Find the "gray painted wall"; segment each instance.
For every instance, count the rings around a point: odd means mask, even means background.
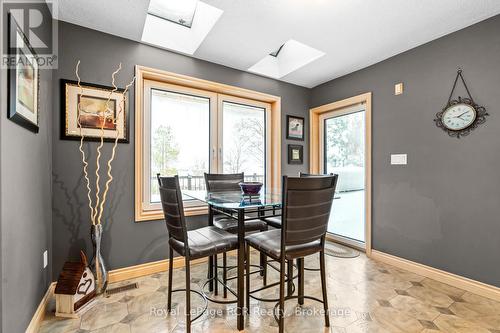
[[[493,18],[404,53],[370,67],[319,86],[312,90],[312,106],[317,106],[369,91],[373,91],[373,248],[378,250],[500,287],[500,268],[498,257],[500,250],[500,221],[499,217],[500,193],[500,151],[499,147],[500,113],[500,15]],[[476,102],[486,107],[490,114],[486,123],[467,137],[457,140],[436,127],[433,121],[435,114],[446,104],[458,65],[464,69],[465,78]],[[390,166],[390,153],[408,153],[408,166]],[[404,95],[394,96],[394,83],[404,82],[405,90]],[[459,89],[460,96],[464,96],[464,90]]]
[[[81,81],[109,85],[111,72],[121,60],[123,68],[117,83],[122,87],[132,78],[135,64],[142,65],[277,95],[282,97],[282,121],[284,125],[286,114],[307,116],[309,105],[309,93],[308,89],[247,73],[144,45],[128,40],[62,22],[59,26],[60,37],[59,41],[60,51],[59,68],[54,75],[54,109],[56,113],[54,119],[53,150],[53,274],[56,279],[64,262],[69,257],[77,255],[80,248],[90,252],[89,234],[89,221],[77,141],[61,141],[59,137],[60,115],[60,96],[59,79],[75,79],[74,70],[77,60],[81,60]],[[113,170],[115,179],[110,190],[110,210],[106,211],[105,228],[104,253],[111,269],[167,258],[166,231],[164,222],[158,221],[134,223],[134,95],[132,90],[130,103],[131,109],[131,144],[119,144]],[[286,144],[298,141],[286,142],[284,129],[282,135],[282,174],[296,174],[300,171],[309,169],[307,162],[300,166],[287,165]],[[188,219],[191,226],[206,224],[206,216]],[[304,156],[308,156],[308,143],[304,142]]]
[[[2,69],[0,73],[0,167],[1,247],[1,263],[2,269],[1,298],[2,318],[1,331],[10,333],[24,332],[28,325],[36,309],[52,280],[51,256],[52,218],[51,200],[52,186],[51,176],[52,164],[52,71],[42,70],[40,74],[40,97],[39,101],[40,123],[40,132],[36,135],[7,119],[7,71]],[[7,26],[6,13],[3,14],[1,39],[5,48],[7,44]],[[47,268],[43,268],[42,254],[44,250],[49,250],[49,263]],[[49,24],[43,33],[51,33]]]

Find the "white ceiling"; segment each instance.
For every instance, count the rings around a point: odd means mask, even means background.
[[[206,3],[225,11],[195,53],[194,57],[245,71],[288,40],[293,39],[324,52],[324,56],[279,79],[306,87],[311,87],[371,65],[412,48],[500,13],[500,0],[201,0]],[[141,41],[149,0],[58,0],[59,19],[137,41]]]

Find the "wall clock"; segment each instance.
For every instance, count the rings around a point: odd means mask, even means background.
[[[463,77],[461,69],[458,69],[456,77],[447,103],[443,110],[437,113],[435,121],[436,125],[444,130],[452,137],[460,138],[460,137],[468,135],[473,130],[485,122],[488,115],[485,108],[476,104],[471,95]],[[465,88],[469,98],[463,98],[459,96],[458,99],[452,99],[453,93],[456,87],[458,80],[460,78]]]

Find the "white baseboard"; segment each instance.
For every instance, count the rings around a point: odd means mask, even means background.
[[[405,259],[378,251],[372,250],[370,257],[371,258],[406,270],[446,284],[450,285],[487,298],[500,302],[500,288],[451,273],[428,266]]]

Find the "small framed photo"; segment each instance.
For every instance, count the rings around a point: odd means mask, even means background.
[[[303,146],[301,145],[288,145],[288,164],[303,164]]]
[[[303,141],[304,139],[304,119],[303,117],[299,117],[287,115],[287,139],[294,140],[298,140]]]
[[[8,44],[9,54],[15,57],[15,64],[8,71],[9,90],[8,97],[8,118],[23,127],[35,133],[39,132],[39,95],[39,69],[36,55],[28,40],[15,20],[13,14],[8,15],[9,25]]]
[[[104,86],[81,82],[79,87],[77,81],[61,80],[61,139],[72,140],[79,140],[82,134],[85,140],[92,141],[100,141],[101,133],[102,129],[104,132],[104,141],[113,142],[118,134],[118,143],[129,143],[129,129],[128,91],[123,97],[123,89],[118,89],[114,92],[112,87]]]

